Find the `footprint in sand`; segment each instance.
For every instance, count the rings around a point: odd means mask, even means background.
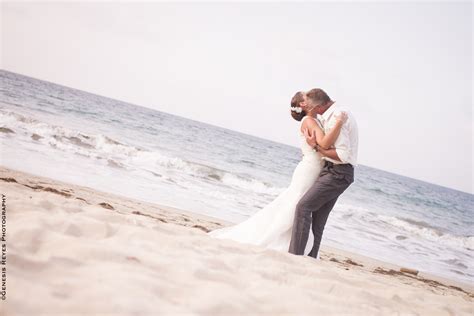
[[[218,247],[221,252],[226,253],[226,252],[234,254],[250,254],[252,253],[251,249],[249,249],[241,248],[229,245],[225,244],[219,244]]]
[[[264,261],[267,260],[272,261],[272,262],[276,260],[280,262],[282,262],[293,265],[298,264],[299,257],[293,256],[289,256],[289,252],[288,254],[281,251],[274,250],[270,249],[266,249],[268,250],[262,250],[262,252],[258,254],[257,255],[258,259],[256,260],[260,261]]]
[[[220,260],[213,257],[209,257],[211,258],[205,260],[206,266],[210,269],[214,271],[223,271],[228,272],[235,271],[235,268],[232,268],[223,261],[225,260]]]
[[[46,270],[49,266],[49,260],[34,260],[22,255],[11,253],[8,256],[8,264],[15,268],[19,269],[23,271],[35,272],[36,273],[40,271]]]
[[[57,290],[54,290],[50,292],[52,294],[50,295],[59,299],[67,299],[71,296],[65,292],[61,292]]]
[[[68,213],[79,213],[83,211],[82,208],[78,207],[62,207],[62,211],[63,210]]]
[[[193,274],[196,278],[201,280],[218,282],[233,287],[240,287],[244,285],[237,275],[235,274],[224,273],[209,269],[205,269],[199,268]]]
[[[33,226],[29,223],[26,223],[24,226],[17,228],[13,231],[10,232],[10,239],[16,242],[10,244],[9,247],[22,253],[33,254],[37,253],[43,244],[43,240],[45,235],[45,231],[44,227],[40,227],[39,225]],[[7,258],[10,260],[10,257]]]
[[[82,235],[82,231],[80,227],[78,225],[74,224],[70,224],[66,229],[64,232],[67,235],[77,237],[81,237]]]
[[[56,208],[56,205],[55,205],[47,200],[41,200],[38,204],[38,209],[42,209],[43,208],[47,210],[52,210]]]
[[[117,228],[111,224],[101,221],[95,219],[90,217],[84,216],[73,216],[69,221],[65,223],[65,228],[63,229],[63,233],[69,236],[85,238],[92,239],[101,239],[108,238],[112,236],[117,232]]]
[[[50,265],[56,265],[56,264],[61,267],[70,268],[82,266],[84,263],[76,259],[69,258],[60,256],[52,256],[49,261],[50,263]]]

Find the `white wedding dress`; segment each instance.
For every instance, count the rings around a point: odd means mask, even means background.
[[[323,166],[323,162],[319,153],[315,151],[307,143],[304,135],[300,132],[300,141],[303,157],[294,170],[289,187],[282,192],[277,198],[250,217],[242,222],[235,225],[216,229],[207,234],[213,237],[224,239],[229,239],[240,242],[262,246],[266,248],[288,252],[291,236],[296,205],[301,198],[316,180]],[[306,246],[304,254],[308,254],[312,249],[314,237],[310,230],[308,242]],[[302,119],[301,124],[302,122],[310,116],[306,116]]]

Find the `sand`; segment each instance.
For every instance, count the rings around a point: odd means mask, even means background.
[[[474,315],[474,295],[472,286],[423,274],[414,275],[400,272],[400,267],[355,254],[322,246],[320,260],[209,237],[205,232],[230,223],[190,212],[139,201],[83,187],[0,167],[0,193],[6,196],[7,261],[6,266],[6,300],[0,300],[0,315],[454,315]]]

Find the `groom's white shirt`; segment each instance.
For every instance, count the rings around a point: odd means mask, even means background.
[[[357,166],[358,143],[358,130],[356,120],[350,111],[344,107],[339,107],[335,102],[321,115],[317,115],[324,129],[324,132],[327,133],[334,127],[336,120],[335,116],[342,111],[346,112],[348,116],[347,120],[344,124],[338,137],[334,145],[337,154],[341,161],[337,161],[327,157],[321,158],[330,161],[336,164],[349,163],[354,166]]]

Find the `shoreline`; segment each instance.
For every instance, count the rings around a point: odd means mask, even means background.
[[[219,227],[223,227],[235,224],[228,221],[194,212],[163,205],[147,202],[127,197],[123,197],[115,194],[101,191],[87,187],[73,184],[12,169],[0,166],[0,181],[7,182],[2,178],[12,178],[24,185],[25,180],[41,184],[48,184],[52,192],[58,194],[62,194],[60,190],[55,189],[55,186],[74,188],[76,194],[75,199],[83,200],[78,194],[87,194],[94,193],[93,199],[86,202],[90,204],[94,203],[99,204],[98,200],[117,199],[127,201],[141,205],[148,210],[152,210],[155,212],[150,212],[130,213],[138,215],[146,216],[160,220],[164,220],[161,216],[167,216],[165,220],[169,220],[169,216],[173,214],[184,215],[183,221],[173,217],[176,221],[170,223],[200,229],[206,232]],[[401,268],[406,268],[411,269],[410,267],[398,265],[371,257],[329,246],[321,245],[321,250],[322,260],[328,260],[331,256],[355,258],[359,261],[369,263],[373,267],[375,262],[377,266],[381,265],[397,271]],[[474,293],[474,286],[467,283],[419,271],[418,275],[422,277],[450,285],[465,288]],[[50,190],[46,188],[37,188],[37,190]],[[188,219],[193,219],[196,221],[188,221]],[[108,208],[105,204],[104,208]]]
[[[117,226],[124,231],[138,230],[139,234],[148,229],[170,232],[170,237],[165,244],[172,254],[175,250],[180,253],[180,247],[173,244],[181,238],[196,244],[192,251],[202,252],[201,246],[204,241],[208,250],[224,260],[228,256],[236,256],[220,264],[214,263],[211,271],[232,265],[236,261],[245,259],[247,254],[269,254],[263,261],[276,257],[275,261],[267,264],[272,267],[286,261],[297,265],[286,267],[297,271],[307,265],[315,265],[313,258],[292,255],[234,242],[214,240],[202,233],[220,227],[232,224],[219,219],[189,211],[132,199],[101,191],[23,172],[0,166],[0,185],[1,193],[6,194],[7,207],[12,209],[7,222],[8,232],[12,231],[13,238],[10,255],[13,259],[8,268],[13,271],[7,276],[14,280],[20,278],[15,271],[15,262],[27,270],[39,263],[25,264],[25,260],[35,261],[38,256],[23,249],[23,243],[16,240],[27,234],[18,227],[14,227],[15,223],[22,223],[22,212],[28,210],[29,214],[38,214],[37,220],[28,215],[30,225],[47,233],[50,225],[35,227],[40,221],[51,220],[38,212],[50,212],[59,214],[60,222],[69,221],[68,217],[89,212],[94,215],[94,220],[100,221],[101,217],[110,228],[116,221],[130,226]],[[429,295],[431,304],[432,295],[440,298],[447,297],[452,300],[460,300],[466,303],[465,309],[457,311],[462,313],[472,311],[474,296],[474,286],[466,283],[420,272],[416,275],[405,272],[400,272],[400,268],[407,268],[354,253],[322,245],[320,265],[330,273],[347,280],[341,282],[341,287],[348,280],[360,283],[375,284],[381,283],[394,284],[398,298],[408,290],[422,296]],[[113,237],[108,228],[101,228],[89,230],[85,226],[77,227],[72,223],[60,233],[71,234],[76,237],[77,247],[100,232],[110,241]],[[13,298],[9,310],[27,314],[29,306],[19,307],[21,294],[14,294],[14,286],[10,280],[10,294]],[[129,255],[131,261],[144,261],[137,256]],[[201,260],[186,252],[181,254],[195,260]],[[222,287],[232,281],[221,278]],[[18,289],[22,285],[28,287],[29,282],[19,282]],[[32,234],[26,242],[37,241]],[[233,305],[228,311],[236,311],[240,309]],[[400,302],[396,303],[400,305],[402,310],[407,307]],[[174,310],[170,307],[165,314]],[[90,234],[80,232],[81,228]],[[299,284],[302,288],[310,285]],[[52,243],[57,243],[56,239],[51,239]],[[265,284],[265,276],[260,283]],[[238,258],[238,253],[242,253],[242,257]],[[377,290],[383,292],[383,286]],[[314,295],[323,295],[316,291]],[[328,309],[329,313],[336,311]],[[98,224],[94,222],[91,227]]]

